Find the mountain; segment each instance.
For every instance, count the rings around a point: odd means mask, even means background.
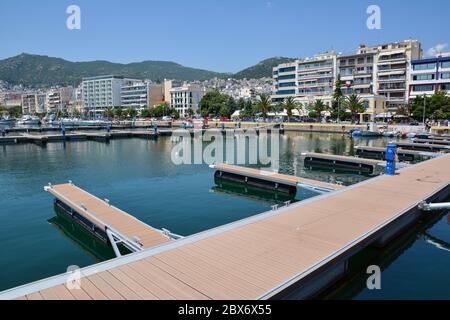
[[[272,77],[273,68],[281,64],[291,62],[296,60],[292,58],[282,57],[274,57],[262,61],[255,65],[236,73],[233,77],[237,79],[245,79],[243,78],[252,79],[257,79],[265,77]]]
[[[71,62],[63,59],[44,56],[26,54],[22,54],[17,56],[0,61],[0,79],[5,81],[13,85],[17,84],[21,84],[27,87],[46,87],[58,85],[75,85],[79,83],[83,77],[114,74],[115,75],[122,75],[127,77],[140,79],[163,80],[164,78],[190,81],[197,80],[205,80],[217,77],[227,77],[231,74],[218,73],[210,71],[185,67],[177,63],[164,61],[147,61],[136,63],[125,64],[113,63],[105,61],[79,62]]]
[[[11,85],[22,85],[26,87],[33,88],[46,87],[64,85],[78,85],[84,77],[103,75],[120,75],[138,79],[163,80],[164,78],[190,81],[199,80],[208,80],[215,77],[222,78],[232,77],[238,79],[257,79],[265,77],[272,77],[272,69],[279,64],[294,61],[292,58],[278,57],[270,58],[260,62],[256,65],[243,70],[235,74],[227,73],[219,73],[205,70],[186,67],[173,62],[163,61],[147,61],[127,64],[113,63],[106,61],[78,62],[72,62],[62,59],[38,55],[24,54],[6,59],[0,61],[0,80],[5,81]]]

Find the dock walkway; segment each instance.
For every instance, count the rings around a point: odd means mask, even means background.
[[[226,164],[217,164],[209,166],[218,171],[219,175],[224,172],[243,177],[248,177],[253,178],[260,180],[271,182],[294,187],[301,187],[314,190],[315,191],[321,191],[328,192],[338,190],[344,188],[342,185],[335,184],[318,181],[299,177],[290,175],[286,175],[260,169],[254,169],[246,167],[232,165]]]
[[[91,222],[104,233],[108,230],[112,231],[125,242],[124,244],[135,248],[148,249],[171,241],[166,235],[142,222],[121,210],[111,205],[106,201],[98,198],[70,183],[46,187],[45,190],[51,194],[64,205],[67,206],[72,210]]]
[[[82,269],[81,290],[68,290],[65,284],[69,274],[64,274],[0,293],[0,299],[262,299],[277,298],[295,289],[297,298],[308,297],[345,273],[345,261],[355,253],[372,244],[385,241],[410,225],[421,215],[417,205],[423,201],[441,201],[450,195],[450,155],[445,155],[401,170],[395,177],[380,176],[349,187],[227,225],[184,238],[180,240]]]

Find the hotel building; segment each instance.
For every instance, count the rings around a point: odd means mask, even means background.
[[[432,95],[440,91],[444,91],[450,96],[450,53],[446,53],[434,58],[411,61],[412,63],[410,74],[409,96],[410,100],[418,96],[428,95]]]
[[[170,90],[170,103],[171,107],[176,109],[179,113],[181,118],[188,116],[187,112],[189,108],[195,112],[198,108],[201,100],[206,93],[205,88],[200,85],[194,84],[189,84],[179,87],[175,87]]]
[[[133,79],[128,79],[118,76],[108,75],[110,76],[103,76],[84,78],[82,82],[83,104],[84,111],[91,114],[91,115],[103,113],[107,108],[121,108],[122,104],[122,87],[137,81]]]

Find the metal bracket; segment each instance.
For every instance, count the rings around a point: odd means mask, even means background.
[[[428,212],[432,211],[445,210],[450,210],[450,202],[444,203],[427,203],[424,201],[423,201],[419,203],[418,208],[423,211],[428,211]]]

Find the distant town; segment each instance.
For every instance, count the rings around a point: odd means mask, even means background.
[[[41,115],[56,114],[63,116],[103,117],[107,112],[112,115],[128,110],[137,116],[150,115],[148,111],[162,105],[170,107],[175,117],[185,118],[199,112],[201,101],[208,92],[217,92],[241,103],[229,110],[228,117],[237,116],[245,107],[245,102],[257,103],[261,95],[269,97],[272,106],[280,105],[279,111],[283,112],[283,102],[290,98],[305,110],[302,114],[308,115],[312,112],[322,114],[325,110],[327,115],[338,112],[343,118],[348,110],[344,103],[345,97],[357,96],[358,102],[363,107],[358,109],[359,121],[364,122],[375,121],[379,118],[412,117],[411,103],[417,98],[431,97],[436,94],[450,95],[450,53],[441,53],[434,57],[424,58],[421,43],[415,40],[408,40],[399,42],[370,46],[360,45],[354,53],[344,55],[333,51],[318,54],[311,58],[300,59],[274,67],[272,78],[268,77],[259,79],[224,79],[216,78],[205,81],[180,81],[172,78],[157,82],[149,80],[129,78],[125,75],[96,75],[84,78],[78,86],[57,87],[35,90],[10,85],[0,79],[0,105],[3,111],[19,107],[23,115]],[[320,107],[314,108],[316,101],[320,101]],[[427,112],[427,118],[434,115]]]

